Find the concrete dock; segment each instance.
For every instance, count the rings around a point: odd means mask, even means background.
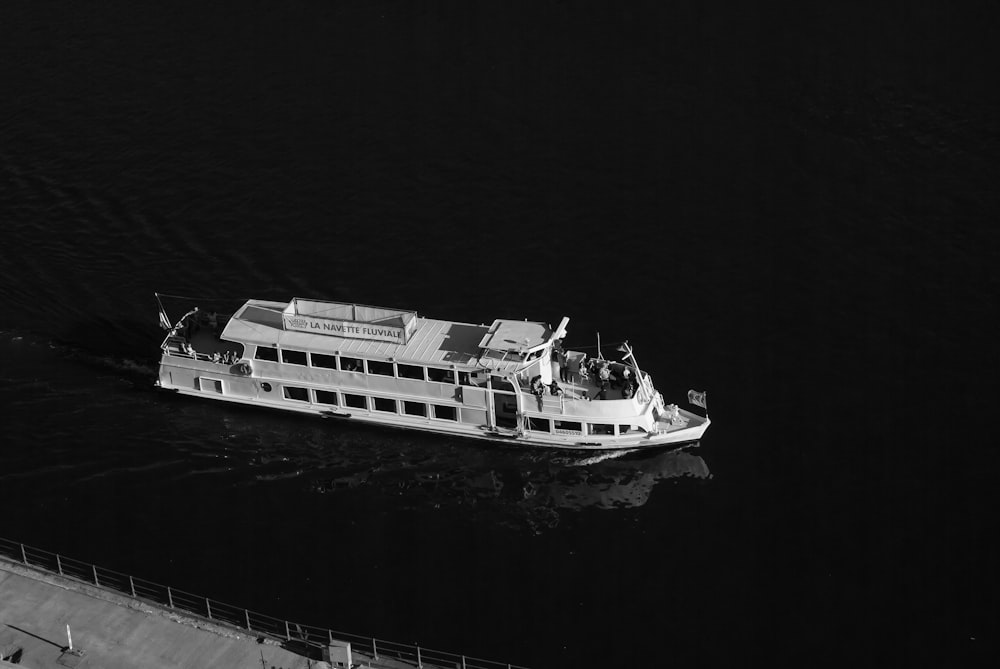
[[[311,659],[286,649],[279,641],[255,636],[230,627],[122,595],[117,592],[32,568],[0,558],[0,668],[15,667],[30,669],[131,669],[135,668],[152,669],[332,669],[342,665]],[[352,659],[355,666],[391,669],[410,669],[416,665],[386,658],[373,659],[356,654]],[[71,651],[67,628],[72,639]]]
[[[0,560],[0,651],[7,660],[13,654],[18,666],[33,669],[64,669],[68,667],[112,669],[143,667],[151,669],[192,669],[198,667],[288,669],[318,669],[331,666],[292,653],[274,642],[259,643],[255,637],[133,600],[110,591]],[[73,651],[68,649],[67,624],[72,637]]]

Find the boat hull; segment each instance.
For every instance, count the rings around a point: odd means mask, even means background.
[[[710,423],[710,419],[681,410],[682,415],[689,421],[688,426],[659,433],[652,432],[634,436],[610,436],[582,435],[568,438],[557,435],[538,435],[533,433],[501,428],[496,429],[459,423],[447,423],[393,414],[386,414],[365,410],[293,404],[284,401],[226,395],[185,388],[167,386],[157,382],[158,389],[190,397],[313,416],[326,419],[347,420],[356,423],[497,442],[539,447],[588,451],[659,448],[686,444],[700,440]]]

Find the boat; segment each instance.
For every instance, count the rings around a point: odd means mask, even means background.
[[[689,409],[666,403],[647,372],[640,369],[628,341],[617,346],[618,360],[604,359],[598,343],[596,356],[564,347],[569,319],[564,317],[556,328],[539,321],[499,319],[481,325],[423,317],[415,311],[294,297],[288,302],[251,299],[229,314],[195,306],[176,321],[170,320],[157,293],[161,326],[166,330],[156,386],[181,394],[372,424],[534,446],[584,450],[637,449],[698,442],[710,424],[704,392],[688,391]]]

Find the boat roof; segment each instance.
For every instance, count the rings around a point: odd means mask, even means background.
[[[539,347],[547,343],[552,334],[552,330],[545,324],[537,322],[496,319],[479,344],[481,348],[504,352],[523,353]]]
[[[416,313],[371,307],[374,313],[413,314],[413,328],[404,343],[285,329],[283,315],[287,314],[290,303],[249,299],[228,321],[220,338],[230,341],[329,354],[388,359],[406,363],[469,366],[480,364],[500,373],[513,371],[523,364],[519,355],[507,360],[505,356],[496,356],[495,351],[520,353],[543,346],[552,332],[548,326],[539,322],[497,320],[490,326],[419,317]]]

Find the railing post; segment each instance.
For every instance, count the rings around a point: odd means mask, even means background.
[[[133,598],[137,597],[133,578],[130,574],[129,578],[131,593],[131,594]]]
[[[174,608],[174,604],[171,591],[169,585],[167,588],[168,600],[170,608]]]
[[[95,585],[96,585],[100,586],[97,572],[96,565],[92,565],[92,569],[94,577]]]
[[[64,575],[62,569],[60,556],[57,553],[56,557],[57,567],[58,572],[60,575]]]
[[[419,646],[417,644],[416,649],[416,653],[418,665],[418,669],[422,669],[423,665],[422,664],[421,658],[421,654]]]
[[[465,657],[463,654],[461,657],[461,669],[467,669],[466,666],[466,662]]]
[[[206,607],[208,615],[208,617],[211,621],[212,615],[210,603],[209,599],[207,597],[205,598],[206,602]]]
[[[376,643],[376,639],[373,637],[372,639],[373,657],[374,660],[378,660],[378,656]]]
[[[251,623],[250,622],[249,611],[245,609],[245,615],[247,627],[248,631],[252,631]]]
[[[22,561],[26,566],[28,563],[26,556],[25,548],[23,543],[20,544],[20,548],[22,557]]]
[[[291,639],[290,634],[290,630],[288,621],[286,619],[285,623],[286,631],[286,640],[290,641]]]

